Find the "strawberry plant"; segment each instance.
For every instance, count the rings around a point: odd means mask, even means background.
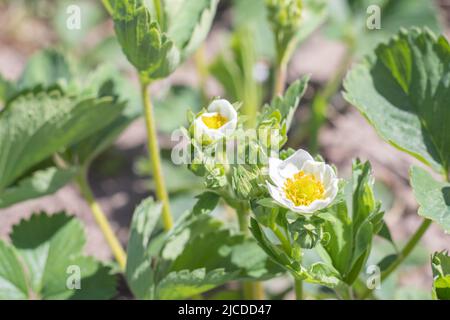
[[[218,0],[102,0],[96,5],[83,3],[83,8],[90,8],[89,27],[98,19],[105,21],[111,36],[85,52],[74,47],[89,37],[82,28],[73,35],[57,29],[61,47],[43,49],[31,56],[15,81],[0,77],[0,210],[14,210],[23,202],[49,196],[70,184],[89,209],[115,260],[106,263],[84,253],[87,238],[83,221],[72,215],[69,203],[63,211],[40,210],[14,224],[0,243],[0,299],[110,299],[127,294],[117,290],[119,281],[134,299],[277,299],[291,292],[298,299],[379,299],[379,286],[383,287],[409,258],[431,225],[439,226],[446,235],[450,230],[450,109],[450,46],[445,35],[436,35],[440,29],[434,6],[425,1],[384,1],[260,0],[234,0],[221,7]],[[343,98],[358,110],[384,141],[422,163],[410,167],[410,189],[419,207],[417,211],[423,222],[404,244],[394,238],[384,195],[379,193],[375,165],[356,157],[347,176],[325,152],[319,155],[318,134],[327,117],[327,107],[340,88],[343,77]],[[146,196],[132,206],[126,250],[92,188],[98,177],[88,175],[114,162],[108,153],[121,134],[142,117],[147,155],[134,161],[137,173],[144,176]],[[316,93],[313,75],[305,75],[291,81],[287,73],[303,43],[322,30],[343,42],[347,50],[337,71]],[[433,299],[450,299],[449,256],[444,248],[429,256],[428,264],[433,276],[428,294]],[[210,30],[219,27],[224,9],[234,17],[225,30],[220,50],[207,59]],[[369,30],[365,21],[368,5],[378,6],[385,17],[381,30]],[[189,75],[196,73],[198,86],[166,85],[188,64]],[[277,295],[269,289],[266,280],[290,279],[286,291]],[[303,104],[311,105],[308,121],[299,121]],[[212,78],[223,96],[211,95],[209,85]],[[310,144],[298,143],[306,133]],[[379,271],[373,278],[367,270]]]

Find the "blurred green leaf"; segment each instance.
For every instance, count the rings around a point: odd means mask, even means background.
[[[53,15],[53,19],[52,23],[62,43],[74,48],[78,46],[87,38],[89,34],[101,21],[104,16],[99,2],[95,2],[87,0],[78,0],[75,2],[68,0],[59,0],[52,5],[56,6],[56,11]],[[79,27],[71,24],[77,21],[77,15],[79,12]]]
[[[75,168],[65,169],[59,169],[55,167],[50,167],[43,170],[36,171],[23,179],[18,181],[17,185],[14,185],[7,188],[0,194],[0,208],[4,208],[19,202],[47,195],[52,194],[71,181],[74,177],[77,171]]]
[[[408,31],[403,30],[386,45],[380,45],[376,51],[376,57],[363,64],[354,67],[345,80],[345,96],[348,101],[357,107],[375,128],[381,137],[399,149],[411,154],[426,164],[441,172],[448,172],[450,163],[450,136],[446,129],[450,113],[447,102],[450,91],[450,87],[448,79],[450,75],[450,47],[447,41],[443,36],[437,39],[429,31],[413,29]]]
[[[53,49],[46,49],[35,54],[28,60],[22,73],[17,83],[17,87],[16,91],[27,89],[31,89],[37,86],[48,88],[57,85],[63,88],[67,87],[73,76],[72,64],[67,60],[65,56],[58,51]]]
[[[414,1],[406,0],[333,0],[329,1],[330,23],[327,28],[326,32],[330,35],[341,39],[350,43],[357,56],[360,57],[371,52],[381,43],[387,40],[402,28],[419,27],[426,27],[437,33],[441,31],[436,5],[433,1],[425,0],[416,0]],[[373,5],[380,7],[381,21],[381,28],[372,30],[367,27],[367,21],[373,12],[368,13],[368,8]]]
[[[122,110],[111,97],[78,99],[66,96],[58,89],[43,90],[35,89],[36,90],[22,92],[19,96],[12,100],[8,104],[0,113],[0,149],[4,151],[0,155],[0,189],[7,187],[33,166],[66,147],[79,141],[109,124]]]
[[[34,215],[28,220],[23,220],[18,224],[14,226],[10,238],[24,264],[29,278],[29,288],[38,298],[45,299],[110,299],[115,293],[116,284],[115,277],[110,274],[110,270],[91,258],[82,255],[82,251],[86,241],[83,228],[80,222],[74,218],[61,213],[50,216],[43,213]],[[81,276],[79,289],[70,289],[67,284],[70,276],[70,267],[79,268],[79,275]]]
[[[411,185],[413,189],[415,197],[420,206],[418,214],[425,218],[432,220],[445,230],[446,232],[450,232],[450,184],[436,181],[426,170],[413,166],[410,171],[411,181]]]
[[[196,113],[202,108],[201,96],[199,92],[189,87],[177,86],[173,86],[167,93],[154,98],[155,116],[158,120],[158,129],[165,133],[171,134],[175,130],[188,123],[186,119],[188,110],[191,110]]]
[[[22,268],[22,265],[14,248],[7,245],[4,241],[0,240],[0,300],[13,299],[28,299],[28,292],[26,276]]]
[[[432,267],[434,280],[433,287],[433,298],[441,300],[450,300],[450,257],[447,252],[441,252],[439,253],[435,253],[432,257]]]

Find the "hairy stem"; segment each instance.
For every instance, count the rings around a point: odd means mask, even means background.
[[[119,241],[115,235],[105,215],[100,206],[96,201],[92,191],[88,183],[87,178],[87,173],[84,169],[77,177],[77,181],[80,191],[88,204],[96,222],[104,236],[114,256],[122,271],[125,271],[126,263],[126,254]]]
[[[163,224],[166,231],[170,230],[173,226],[173,221],[170,209],[169,199],[164,180],[161,163],[160,150],[158,141],[156,125],[155,123],[153,106],[150,99],[148,85],[141,80],[141,91],[145,115],[145,119],[147,130],[147,138],[149,157],[151,162],[153,177],[155,182],[157,199],[162,203],[162,214]]]

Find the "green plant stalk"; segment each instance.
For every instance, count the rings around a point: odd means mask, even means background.
[[[428,229],[432,222],[432,221],[428,219],[424,219],[424,220],[417,230],[410,239],[403,249],[402,249],[397,258],[388,268],[381,273],[381,277],[380,281],[381,283],[393,273],[397,268],[410,254],[419,242],[425,233]],[[361,294],[361,299],[366,299],[373,289],[368,288]]]
[[[295,278],[294,279],[294,286],[295,290],[296,300],[303,300],[303,281],[299,279]]]
[[[102,3],[106,11],[112,16],[114,11],[109,1],[107,0],[102,0]]]
[[[284,91],[285,87],[286,80],[287,74],[287,64],[283,62],[280,62],[277,67],[275,71],[274,87],[273,96],[274,97],[282,95]]]
[[[326,120],[327,118],[327,113],[330,100],[340,88],[342,81],[353,59],[353,46],[349,44],[340,66],[336,72],[330,79],[325,86],[314,98],[312,104],[312,111],[310,123],[310,140],[309,147],[312,154],[316,154],[318,151],[318,137],[320,129]]]
[[[106,240],[121,270],[125,272],[127,256],[119,241],[115,235],[105,215],[100,206],[96,201],[92,191],[88,183],[87,178],[87,174],[86,170],[82,170],[82,172],[78,175],[76,180],[79,187],[80,191],[88,204],[95,220]]]
[[[203,105],[206,105],[208,102],[208,96],[206,88],[206,85],[207,79],[209,75],[209,70],[207,65],[205,62],[205,48],[203,44],[196,50],[196,51],[194,55],[194,60],[197,73],[197,74],[199,78],[199,88]]]
[[[157,17],[157,20],[162,30],[165,30],[165,17],[162,5],[161,0],[153,0],[153,2],[155,9]]]
[[[160,153],[156,125],[155,123],[153,106],[150,99],[149,92],[149,84],[144,82],[141,78],[141,91],[143,102],[145,117],[145,121],[147,129],[147,138],[149,157],[151,163],[153,176],[156,188],[156,195],[158,199],[162,204],[162,216],[164,228],[167,231],[173,227],[173,221],[170,208],[169,199],[163,176]]]
[[[243,293],[244,299],[249,300],[264,300],[265,298],[264,288],[261,282],[249,281],[243,281]],[[246,206],[242,206],[236,209],[240,231],[247,236],[249,233],[249,222],[248,209]]]

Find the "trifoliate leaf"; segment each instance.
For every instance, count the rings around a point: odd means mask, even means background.
[[[420,206],[418,214],[425,218],[433,220],[447,232],[450,232],[450,184],[437,181],[425,170],[415,166],[413,166],[410,171],[411,185],[413,189],[415,197]]]
[[[376,50],[376,57],[353,68],[345,80],[346,98],[349,102],[356,106],[375,128],[381,137],[399,149],[410,154],[438,171],[448,172],[450,164],[450,136],[448,128],[450,113],[448,106],[448,98],[450,94],[450,45],[444,37],[437,38],[428,31],[414,29],[407,31],[403,30],[387,44],[380,45]]]

